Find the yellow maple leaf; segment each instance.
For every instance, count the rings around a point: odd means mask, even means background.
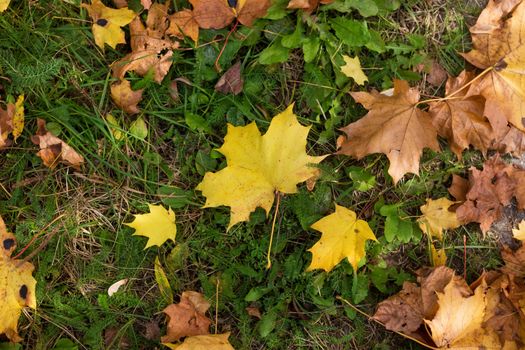
[[[175,241],[177,230],[175,222],[176,219],[175,214],[171,209],[167,210],[161,205],[157,205],[147,204],[151,213],[145,214],[140,214],[134,215],[135,219],[130,223],[126,223],[124,224],[135,229],[137,231],[132,235],[138,235],[148,237],[148,241],[144,249],[148,248],[155,245],[160,246],[168,240]]]
[[[4,221],[0,218],[0,308],[2,311],[0,314],[0,334],[5,334],[10,341],[17,342],[21,340],[17,331],[17,325],[21,310],[25,307],[36,308],[35,288],[36,282],[32,275],[34,267],[31,263],[18,260],[10,257],[16,246],[15,237],[7,231]]]
[[[23,107],[24,100],[24,96],[23,94],[18,97],[18,98],[15,104],[15,110],[12,122],[13,124],[13,129],[12,134],[14,138],[14,142],[20,136],[23,130],[24,126],[24,121],[25,117],[24,112],[24,105]]]
[[[340,262],[346,257],[354,269],[357,270],[359,261],[365,256],[365,244],[366,240],[378,241],[366,221],[358,220],[355,212],[344,207],[336,205],[336,211],[314,223],[311,227],[323,233],[318,242],[309,250],[312,254],[312,261],[307,270],[322,269],[329,272]]]
[[[443,293],[437,293],[439,309],[432,320],[424,320],[431,332],[431,336],[438,347],[449,348],[454,348],[454,345],[461,343],[470,336],[481,328],[487,303],[485,295],[486,284],[483,282],[475,291],[474,295],[469,296],[465,296],[464,287],[452,279],[444,289]]]
[[[109,8],[104,5],[101,0],[93,0],[91,5],[86,4],[82,4],[82,7],[86,8],[93,21],[92,29],[95,42],[101,49],[104,49],[104,44],[107,43],[110,47],[115,48],[118,43],[126,43],[124,31],[120,28],[130,23],[136,15],[133,11],[127,8],[115,9]]]
[[[183,342],[178,344],[164,343],[163,344],[171,349],[182,350],[234,350],[228,339],[230,332],[222,334],[213,334],[201,335],[186,337]]]
[[[443,247],[438,250],[435,247],[433,243],[430,243],[432,266],[443,266],[445,265],[447,260],[447,256],[444,247]]]
[[[218,151],[225,155],[227,162],[227,167],[215,173],[206,173],[203,179],[196,189],[201,191],[206,198],[205,208],[225,205],[231,207],[231,216],[228,230],[237,223],[248,220],[250,213],[258,207],[262,207],[268,213],[273,204],[275,191],[288,194],[297,192],[297,184],[318,176],[320,170],[309,165],[316,164],[323,160],[326,156],[310,156],[306,154],[306,140],[310,127],[301,126],[292,110],[292,104],[286,110],[273,118],[267,132],[262,137],[254,121],[247,126],[237,127],[229,124],[224,143]]]
[[[364,73],[361,67],[360,61],[358,56],[352,58],[346,55],[343,55],[343,58],[346,64],[340,67],[343,74],[350,78],[353,78],[355,82],[359,85],[363,85],[365,81],[369,81],[367,77]]]
[[[518,229],[512,229],[513,234],[514,238],[518,240],[525,241],[525,220],[524,220],[520,222],[518,226]]]
[[[11,1],[12,0],[0,0],[0,12],[4,12],[8,7]]]
[[[427,234],[442,240],[443,229],[453,229],[458,227],[461,225],[457,217],[456,213],[448,210],[451,205],[455,204],[455,202],[451,201],[444,197],[436,200],[427,199],[426,204],[420,207],[422,214],[423,214],[418,221],[421,230]]]

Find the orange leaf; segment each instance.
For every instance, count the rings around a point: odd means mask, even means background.
[[[271,0],[238,0],[234,1],[218,0],[189,0],[192,6],[195,19],[201,28],[208,29],[220,29],[225,27],[232,23],[235,18],[243,25],[251,26],[256,19],[265,16],[268,9],[271,5]]]

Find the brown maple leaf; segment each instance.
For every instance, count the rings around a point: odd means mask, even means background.
[[[35,135],[31,137],[32,143],[39,145],[40,150],[37,154],[42,160],[45,166],[53,169],[58,163],[62,162],[78,170],[84,162],[84,158],[80,155],[72,148],[63,141],[49,132],[46,128],[44,120],[38,118],[37,121],[38,129]]]
[[[328,4],[333,2],[335,0],[290,0],[287,7],[289,9],[302,9],[304,12],[309,13],[313,12],[320,4]]]
[[[446,86],[446,96],[453,94],[453,98],[442,101],[429,103],[430,108],[429,112],[432,117],[433,124],[441,137],[446,138],[450,145],[451,150],[461,159],[462,151],[472,145],[477,149],[486,154],[487,150],[491,145],[494,139],[492,128],[487,119],[483,116],[485,99],[480,95],[465,97],[467,90],[462,88],[474,78],[474,73],[463,71],[457,78],[449,77]]]
[[[232,23],[235,18],[243,25],[251,26],[256,19],[265,16],[271,4],[271,0],[235,0],[231,1],[219,0],[190,0],[193,10],[194,17],[200,28],[207,29],[220,29],[225,27]]]
[[[199,33],[199,25],[195,19],[193,11],[188,9],[184,9],[175,13],[170,16],[170,24],[166,32],[166,34],[174,36],[178,38],[183,39],[185,35],[189,37],[196,43],[198,43]]]
[[[491,121],[493,127],[492,119],[496,119],[501,115],[509,122],[521,130],[525,130],[525,76],[523,68],[525,53],[525,47],[522,37],[525,13],[525,3],[518,0],[497,1],[491,0],[480,15],[475,25],[470,30],[474,49],[462,56],[478,68],[490,70],[482,78],[474,82],[469,91],[469,95],[482,95],[486,98],[485,114]]]
[[[464,223],[475,222],[480,223],[481,231],[485,233],[489,230],[493,222],[501,216],[503,207],[509,205],[514,196],[517,200],[519,209],[525,208],[525,192],[522,188],[525,183],[525,171],[503,162],[497,154],[483,163],[483,169],[479,170],[473,167],[470,170],[468,191],[466,195],[466,200],[462,205],[458,207],[456,212],[460,221]]]
[[[167,329],[167,334],[161,338],[162,343],[167,343],[177,341],[184,337],[209,334],[209,327],[212,321],[204,315],[211,305],[205,300],[203,295],[197,292],[191,291],[187,291],[182,293],[179,304],[172,304],[166,307],[163,311],[169,318]]]
[[[238,95],[242,91],[244,82],[241,73],[241,63],[242,62],[238,61],[225,72],[218,81],[215,86],[215,90],[222,93],[226,94],[230,93],[234,95]]]
[[[395,80],[393,95],[389,97],[374,90],[370,93],[362,92],[351,92],[352,97],[370,111],[366,116],[342,129],[347,136],[339,140],[339,149],[337,154],[346,154],[360,159],[369,154],[376,153],[385,153],[390,161],[389,173],[395,184],[407,173],[419,174],[419,159],[425,147],[439,152],[439,145],[437,139],[437,134],[429,114],[417,107],[420,95],[418,90],[410,87],[406,81]]]
[[[135,114],[140,111],[137,104],[142,100],[143,89],[141,89],[134,91],[131,88],[131,83],[127,80],[122,80],[118,82],[113,84],[112,84],[110,88],[111,92],[111,96],[116,105],[126,113],[131,114]]]

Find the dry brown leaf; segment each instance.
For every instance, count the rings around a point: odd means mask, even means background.
[[[142,96],[144,89],[141,89],[134,91],[131,89],[131,85],[129,81],[124,79],[111,85],[111,96],[115,104],[126,113],[131,115],[135,114],[139,112],[138,103],[142,100]]]
[[[218,81],[215,86],[215,90],[224,94],[229,94],[238,95],[243,89],[243,85],[244,81],[241,75],[241,62],[237,61],[234,65],[229,68],[221,77]]]
[[[250,306],[251,307],[246,307],[245,311],[246,310],[248,314],[249,315],[256,318],[261,319],[262,317],[261,313],[258,307]]]
[[[453,173],[452,179],[452,183],[450,187],[449,186],[448,191],[456,200],[457,201],[464,202],[466,199],[466,195],[469,189],[469,184],[468,180],[458,175],[454,174]]]
[[[328,4],[333,2],[333,0],[290,0],[287,7],[289,9],[301,9],[307,13],[311,13],[312,12],[321,4]]]
[[[46,167],[53,168],[60,162],[67,164],[78,170],[84,162],[84,158],[80,155],[72,148],[60,139],[53,135],[46,129],[45,122],[43,119],[38,118],[37,121],[38,129],[35,135],[31,137],[32,142],[40,147],[40,150],[37,154],[42,160]]]
[[[491,0],[481,14],[476,23],[470,30],[472,36],[473,50],[463,55],[469,62],[481,69],[490,68],[489,72],[471,86],[469,95],[481,95],[486,98],[485,115],[491,120],[502,115],[512,124],[521,130],[525,130],[523,109],[525,110],[525,74],[522,68],[525,61],[525,46],[522,37],[525,13],[525,3],[518,0],[497,1]]]
[[[199,26],[197,22],[194,17],[193,11],[188,9],[184,9],[171,15],[169,28],[166,30],[166,34],[174,36],[178,38],[182,39],[186,36],[190,37],[196,44],[198,43],[199,33]]]
[[[190,0],[193,10],[194,17],[200,28],[207,29],[221,29],[232,23],[235,18],[243,25],[251,26],[256,19],[265,16],[268,9],[271,5],[271,0],[255,0],[233,1],[237,5],[229,7],[231,2],[223,0]]]
[[[420,96],[418,89],[410,88],[406,81],[395,80],[393,96],[387,96],[376,91],[371,93],[361,92],[351,92],[352,97],[370,111],[366,116],[342,129],[346,134],[347,139],[343,140],[337,153],[349,155],[360,159],[369,154],[376,153],[385,153],[390,161],[389,173],[396,184],[406,173],[419,174],[419,160],[425,146],[439,152],[439,145],[437,139],[437,134],[429,114],[416,107]]]
[[[442,101],[429,103],[430,107],[429,112],[432,117],[433,124],[439,135],[447,139],[450,145],[451,150],[461,159],[462,151],[472,145],[477,149],[486,154],[487,150],[491,145],[494,139],[494,135],[490,124],[483,115],[485,100],[482,96],[475,96],[465,97],[467,89],[463,89],[461,92],[454,94],[454,98]],[[464,71],[456,78],[450,77],[446,84],[446,96],[454,93],[460,89],[474,78],[474,74],[471,72]],[[461,96],[461,100],[456,98]]]
[[[427,76],[426,77],[426,81],[430,83],[432,85],[438,87],[436,86],[441,86],[447,79],[448,75],[447,71],[438,63],[436,61],[432,61],[432,66],[431,64],[430,70]]]
[[[514,250],[507,246],[503,246],[501,250],[502,259],[505,263],[505,265],[502,269],[503,272],[510,275],[514,275],[518,277],[525,277],[525,244],[522,244],[518,249]]]
[[[518,207],[522,209],[525,204],[525,192],[521,187],[525,182],[525,171],[516,168],[505,163],[496,155],[483,163],[483,170],[479,170],[473,167],[470,169],[469,182],[469,189],[466,195],[466,200],[456,211],[459,220],[463,223],[476,222],[480,223],[481,230],[484,234],[489,230],[493,222],[501,216],[503,207],[509,205],[512,197],[516,197],[518,201]]]
[[[169,320],[167,327],[167,334],[160,339],[164,343],[169,343],[177,341],[184,337],[209,334],[208,330],[211,323],[211,320],[205,316],[205,312],[209,309],[210,305],[204,298],[202,294],[191,291],[187,291],[182,293],[179,304],[171,304],[162,311],[168,316]]]
[[[8,103],[5,110],[0,107],[0,149],[10,146],[12,142],[8,137],[11,132],[12,134],[13,128],[13,119],[15,112],[15,103]]]

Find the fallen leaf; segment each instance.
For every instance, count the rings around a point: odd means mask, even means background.
[[[485,297],[484,288],[478,287],[472,296],[465,296],[463,290],[452,280],[445,288],[443,292],[437,292],[439,309],[432,320],[425,320],[426,325],[430,328],[432,338],[438,347],[448,348],[452,347],[462,339],[466,337],[471,333],[481,328],[485,312],[487,302]]]
[[[271,0],[242,0],[236,1],[214,0],[190,0],[193,10],[194,17],[200,28],[207,29],[221,29],[232,23],[235,18],[243,25],[251,26],[256,19],[265,16],[271,4]]]
[[[525,241],[525,220],[523,220],[519,223],[518,228],[519,229],[512,229],[513,234],[514,238],[521,241]]]
[[[446,253],[444,247],[443,247],[438,250],[435,247],[433,243],[430,243],[432,266],[442,266],[446,265],[447,258]]]
[[[163,311],[168,317],[167,334],[161,338],[162,343],[169,343],[180,340],[181,338],[209,334],[208,329],[212,321],[204,315],[211,305],[204,299],[202,294],[191,291],[187,291],[182,293],[179,304],[172,304],[166,307]]]
[[[430,65],[430,70],[426,77],[426,81],[430,83],[432,85],[437,87],[442,85],[447,79],[448,75],[447,71],[443,68],[440,64],[433,60],[431,67]]]
[[[502,269],[503,272],[510,275],[514,275],[518,277],[525,277],[525,245],[522,244],[517,250],[513,250],[507,246],[503,246],[501,250],[501,255],[505,265]]]
[[[464,202],[466,199],[466,195],[469,189],[469,181],[456,174],[454,174],[453,173],[451,186],[448,188],[448,192],[457,200],[455,201]]]
[[[516,185],[518,184],[517,178],[523,177],[523,172],[519,172],[510,165],[504,163],[497,155],[484,162],[482,171],[473,167],[470,169],[469,182],[469,189],[466,195],[466,200],[462,205],[457,208],[456,213],[459,221],[463,223],[476,222],[480,223],[481,231],[485,234],[490,228],[493,222],[501,216],[503,207],[509,205],[512,198],[515,194]],[[525,200],[521,198],[521,203]]]
[[[334,1],[332,0],[290,0],[287,7],[289,9],[301,9],[307,13],[310,13],[314,11],[319,5],[320,4],[328,4]]]
[[[420,229],[427,234],[440,240],[440,242],[443,238],[443,230],[454,229],[461,225],[457,218],[456,213],[448,210],[455,203],[443,197],[436,200],[428,199],[426,200],[426,204],[420,207],[422,214],[421,218],[418,220]]]
[[[472,36],[473,50],[463,55],[463,57],[478,68],[490,70],[483,77],[475,82],[471,87],[469,94],[474,95],[481,95],[486,98],[485,114],[489,119],[496,118],[500,115],[504,116],[506,120],[521,130],[525,130],[523,120],[524,116],[522,112],[525,108],[525,79],[522,67],[524,63],[525,49],[522,40],[523,19],[525,15],[525,3],[517,0],[499,1],[491,0],[480,15],[476,23],[470,30]]]
[[[356,272],[357,270],[359,261],[365,256],[365,244],[366,240],[378,241],[366,221],[358,220],[355,212],[344,207],[336,205],[336,209],[335,213],[326,216],[312,225],[311,227],[316,230],[322,232],[322,236],[316,244],[308,250],[312,253],[312,261],[307,270],[322,269],[329,273],[339,262],[346,258]]]
[[[128,282],[128,279],[122,279],[114,283],[108,288],[107,292],[110,297],[115,294],[118,290]]]
[[[23,94],[18,97],[18,98],[15,104],[15,109],[12,121],[13,128],[12,133],[15,143],[17,139],[20,135],[21,135],[24,127],[24,121],[25,117],[24,112],[24,105],[23,107],[24,100],[24,96]]]
[[[122,129],[118,121],[113,115],[109,114],[108,113],[105,117],[109,129],[115,139],[115,140],[119,141],[124,140],[125,136],[122,131]]]
[[[259,309],[259,308],[251,306],[252,307],[246,307],[245,310],[247,311],[248,315],[256,318],[261,319],[262,317],[261,313]]]
[[[140,116],[132,122],[129,128],[129,134],[139,139],[144,140],[148,135],[148,128],[146,123],[143,117],[141,116]]]
[[[162,205],[157,205],[147,204],[151,213],[145,214],[136,214],[133,221],[124,224],[135,229],[134,235],[144,236],[148,238],[148,241],[144,249],[148,248],[155,245],[160,247],[163,244],[168,240],[175,241],[177,230],[175,213],[170,209],[166,210]]]
[[[11,0],[0,0],[0,12],[4,12],[8,7],[10,3]]]
[[[179,344],[175,344],[163,343],[163,344],[171,349],[182,350],[234,350],[228,340],[230,333],[226,333],[222,334],[204,335],[191,336],[184,339],[183,343]]]
[[[8,232],[5,223],[0,216],[0,242],[2,242],[0,252],[0,296],[0,307],[3,311],[0,315],[0,335],[3,334],[12,342],[18,342],[22,340],[17,331],[17,326],[21,311],[25,307],[36,309],[36,300],[35,291],[36,281],[32,275],[34,267],[31,263],[11,258],[11,255],[16,247],[16,243],[14,235]]]
[[[108,44],[110,47],[115,48],[117,44],[126,43],[124,31],[120,28],[130,23],[136,15],[133,11],[126,8],[116,9],[109,8],[104,5],[101,0],[92,0],[91,5],[83,4],[81,6],[87,9],[88,12],[93,21],[92,29],[95,42],[103,51],[104,49],[104,44]]]
[[[138,104],[142,99],[143,89],[141,89],[134,91],[131,88],[131,83],[127,80],[124,79],[112,84],[111,85],[111,96],[115,104],[126,113],[131,115],[135,114],[139,112]]]
[[[429,112],[432,118],[432,122],[439,135],[446,139],[449,143],[451,149],[461,160],[462,151],[472,145],[477,149],[486,154],[487,150],[492,144],[495,138],[490,124],[484,116],[485,99],[481,96],[474,96],[466,97],[466,89],[461,90],[461,92],[455,93],[461,89],[475,77],[472,72],[463,71],[457,78],[450,77],[446,84],[446,96],[453,94],[453,98],[442,101],[429,103]]]
[[[44,165],[52,169],[60,162],[67,164],[78,170],[84,162],[84,158],[80,155],[72,148],[60,139],[49,132],[46,128],[46,122],[38,117],[37,122],[38,129],[35,135],[31,137],[32,142],[40,147],[40,151],[36,154],[43,160]]]
[[[229,68],[221,77],[218,81],[215,86],[215,90],[224,94],[229,94],[238,95],[243,90],[243,86],[244,82],[241,73],[241,62],[237,61],[234,65]]]
[[[166,303],[170,304],[173,303],[173,294],[172,289],[166,274],[158,257],[156,255],[154,266],[155,280],[159,288],[160,293]]]
[[[365,81],[369,81],[367,77],[362,70],[360,61],[358,56],[352,58],[346,55],[343,55],[343,58],[346,64],[340,67],[342,73],[348,77],[353,79],[359,85],[364,85]]]
[[[170,21],[169,27],[166,31],[166,34],[174,36],[178,38],[182,39],[186,36],[190,37],[196,44],[198,43],[199,33],[199,26],[197,22],[194,17],[193,11],[188,9],[184,9],[173,14],[169,17]]]
[[[257,207],[261,207],[268,213],[273,204],[275,191],[287,194],[297,192],[297,184],[305,181],[319,174],[319,169],[311,166],[323,160],[326,156],[310,156],[306,154],[306,140],[310,127],[304,127],[299,124],[296,117],[293,113],[291,104],[286,110],[273,118],[267,132],[262,137],[254,121],[247,126],[237,127],[229,124],[227,134],[223,146],[217,150],[226,156],[227,167],[215,173],[206,173],[203,180],[196,189],[201,191],[206,198],[205,208],[225,205],[231,207],[231,215],[228,230],[237,223],[248,220],[250,215]]]
[[[12,103],[8,103],[5,110],[0,107],[0,149],[10,146],[12,142],[8,137],[12,133],[13,129],[13,117],[15,113],[15,105]]]
[[[366,116],[342,129],[347,136],[342,142],[337,153],[352,156],[360,159],[369,154],[376,153],[385,153],[390,161],[390,166],[388,172],[396,183],[407,173],[419,174],[419,161],[423,148],[427,147],[435,151],[439,151],[439,145],[437,141],[437,132],[433,126],[429,114],[417,108],[420,95],[417,89],[410,88],[406,81],[394,80],[394,91],[392,96],[386,96],[375,91],[371,93],[361,92],[351,92],[352,97],[370,111]]]

